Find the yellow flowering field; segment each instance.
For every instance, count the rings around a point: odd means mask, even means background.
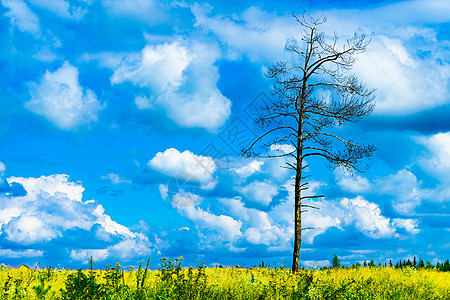
[[[195,268],[182,268],[179,258],[172,261],[162,260],[161,268],[157,270],[148,270],[145,266],[138,269],[122,268],[119,263],[114,266],[106,266],[104,270],[69,270],[14,268],[3,266],[0,271],[0,299],[364,299],[450,299],[450,272],[441,272],[434,269],[417,269],[409,267],[395,269],[390,267],[370,267],[338,268],[323,270],[304,269],[295,274],[283,268],[274,269],[266,268],[208,268],[201,264]]]

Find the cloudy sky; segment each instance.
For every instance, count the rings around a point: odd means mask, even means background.
[[[418,256],[434,262],[450,258],[450,60],[450,2],[443,0],[404,1],[217,1],[101,0],[0,0],[0,262],[15,265],[24,263],[71,267],[84,266],[91,255],[100,266],[118,261],[134,265],[151,255],[151,267],[156,267],[161,257],[184,257],[188,266],[198,260],[208,264],[253,266],[263,262],[290,266],[293,230],[293,197],[291,173],[281,167],[286,161],[282,159],[243,159],[238,150],[261,132],[253,122],[252,109],[273,98],[271,91],[272,82],[264,76],[267,67],[280,60],[294,59],[283,50],[287,39],[301,38],[302,30],[290,14],[307,11],[316,16],[323,14],[329,19],[321,28],[328,35],[336,31],[344,39],[355,31],[366,33],[372,40],[367,52],[361,55],[353,70],[362,81],[377,90],[376,107],[372,115],[359,123],[337,129],[336,133],[345,138],[375,145],[377,150],[366,173],[357,175],[357,180],[339,170],[330,170],[320,159],[308,161],[309,193],[325,194],[325,199],[313,201],[320,209],[304,213],[304,226],[315,228],[304,231],[301,258],[302,266],[327,265],[335,252],[344,264],[373,259],[382,262]],[[281,146],[271,151],[287,151],[287,147]]]

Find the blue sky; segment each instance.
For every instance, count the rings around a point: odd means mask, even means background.
[[[152,267],[156,267],[161,257],[184,257],[188,266],[199,260],[211,264],[254,266],[261,262],[291,265],[293,204],[291,174],[281,167],[283,159],[245,159],[238,156],[239,148],[261,132],[252,121],[252,113],[257,105],[271,98],[271,81],[264,77],[265,69],[275,62],[291,58],[284,50],[285,40],[300,37],[301,29],[290,14],[306,11],[314,15],[325,14],[329,21],[322,26],[324,33],[338,32],[344,39],[355,31],[366,33],[372,40],[367,52],[361,55],[353,71],[367,85],[377,89],[376,108],[371,116],[356,124],[336,129],[340,136],[375,145],[377,149],[367,173],[357,175],[357,181],[341,171],[328,169],[322,160],[309,160],[310,193],[323,193],[326,199],[314,201],[321,210],[304,213],[304,225],[316,229],[304,231],[301,258],[302,266],[327,265],[335,252],[344,264],[373,259],[380,262],[418,256],[434,262],[450,258],[450,105],[449,90],[450,4],[446,1],[262,1],[162,2],[155,0],[0,0],[0,245],[1,262],[16,265],[24,263],[71,267],[85,266],[91,255],[100,266],[118,261],[135,265],[150,255]],[[272,151],[286,151],[286,147],[280,146]]]

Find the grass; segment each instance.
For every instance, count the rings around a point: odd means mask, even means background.
[[[304,269],[295,274],[283,268],[274,269],[268,268],[208,268],[201,264],[194,268],[183,268],[181,264],[182,259],[169,260],[163,259],[159,270],[149,270],[148,266],[140,266],[137,270],[125,269],[119,264],[106,266],[104,270],[93,270],[92,264],[90,270],[69,270],[14,268],[4,266],[0,268],[0,299],[176,299],[350,299],[450,299],[450,272],[440,272],[433,269],[417,269],[408,267],[399,269],[380,267],[337,268],[324,270]]]

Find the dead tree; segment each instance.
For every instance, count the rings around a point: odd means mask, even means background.
[[[317,19],[306,13],[301,17],[293,16],[303,29],[302,41],[288,40],[286,48],[295,58],[293,63],[279,62],[272,65],[268,70],[266,76],[274,81],[274,93],[277,99],[261,108],[256,123],[262,127],[264,133],[252,143],[250,147],[243,150],[244,155],[250,157],[291,157],[286,167],[294,171],[295,201],[294,226],[295,230],[292,271],[297,271],[299,267],[299,258],[302,235],[302,213],[308,208],[317,208],[313,205],[301,204],[304,200],[323,196],[302,196],[302,192],[309,187],[302,176],[302,170],[306,167],[305,159],[315,156],[325,158],[329,167],[347,169],[352,175],[354,171],[364,172],[368,167],[368,163],[364,168],[360,168],[360,159],[370,158],[375,149],[373,145],[364,145],[337,136],[333,128],[341,126],[349,122],[356,122],[371,113],[374,108],[374,90],[366,87],[350,71],[356,60],[356,56],[365,51],[370,41],[364,34],[355,34],[345,42],[341,42],[336,32],[332,37],[328,37],[317,29],[327,20],[323,15]],[[287,153],[275,154],[269,151],[271,145],[291,144],[294,150]]]

